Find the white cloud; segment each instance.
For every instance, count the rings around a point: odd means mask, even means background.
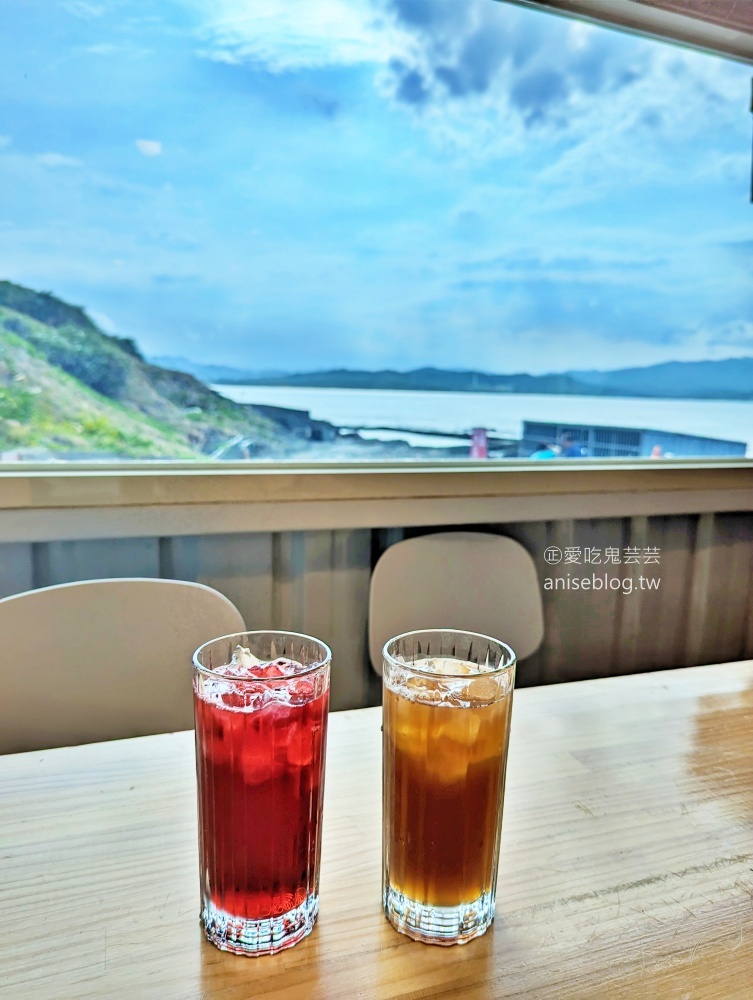
[[[119,46],[111,43],[102,43],[88,46],[83,50],[89,54],[100,55],[110,55],[119,51]]]
[[[532,143],[557,143],[566,153],[542,181],[552,188],[572,187],[573,174],[589,181],[576,186],[591,198],[614,185],[615,170],[647,171],[644,142],[669,144],[684,135],[702,136],[726,114],[739,87],[740,67],[671,46],[621,37],[613,31],[483,0],[272,0],[188,0],[199,15],[200,56],[229,64],[254,63],[276,72],[371,63],[377,70],[376,85],[382,96],[411,115],[418,127],[426,129],[439,147],[479,161],[525,153]],[[612,151],[611,163],[599,163],[604,150]]]
[[[105,12],[105,5],[100,3],[91,2],[91,0],[67,0],[63,3],[63,7],[70,13],[85,20],[89,20],[101,17]]]
[[[484,357],[484,369],[503,373],[522,369],[534,374],[565,371],[580,367],[591,367],[603,370],[644,366],[674,361],[722,360],[733,357],[751,357],[751,344],[718,344],[715,332],[703,329],[686,332],[681,341],[669,344],[653,343],[635,338],[615,340],[608,332],[573,330],[554,335],[548,328],[530,328],[506,339],[493,333],[475,349]],[[445,356],[432,359],[437,365],[450,367],[470,363],[458,355],[457,348],[447,347]]]
[[[700,155],[710,130],[739,128],[739,108],[749,89],[744,68],[725,60],[583,24],[486,0],[439,1],[384,0],[393,12],[402,47],[379,73],[378,86],[383,95],[403,108],[440,148],[476,162],[527,155],[532,145],[553,147],[549,171],[541,180],[572,203],[597,197],[614,188],[616,176],[655,180],[652,155],[660,172],[667,158],[662,152],[679,146],[682,140],[696,140]]]
[[[753,350],[753,322],[740,319],[729,322],[716,329],[710,336],[710,341],[717,349],[722,351],[728,348],[741,349],[749,353]]]
[[[144,139],[139,139],[135,141],[136,147],[141,154],[148,157],[154,157],[162,154],[162,144],[160,141]]]
[[[581,51],[587,48],[599,30],[593,25],[580,21],[575,20],[569,25],[568,32],[568,43],[571,49],[575,51]]]
[[[705,177],[736,182],[743,176],[745,156],[724,154],[706,144],[708,133],[726,126],[732,134],[742,122],[738,107],[742,67],[668,46],[656,47],[646,52],[641,73],[634,80],[615,91],[580,95],[567,106],[569,122],[561,134],[571,139],[570,146],[537,175],[537,182],[549,189],[550,204],[571,204],[598,199],[614,189],[617,177],[624,188],[649,182],[673,186],[678,183],[675,150],[694,142],[697,149],[688,167],[695,179]]]
[[[64,167],[75,167],[81,165],[81,160],[58,153],[50,152],[48,153],[40,154],[36,156],[36,160],[44,166],[53,168]]]
[[[200,35],[203,45],[200,55],[226,63],[257,62],[274,72],[339,65],[386,61],[395,53],[395,30],[368,0],[322,0],[294,3],[284,0],[193,0],[203,20]]]
[[[87,311],[92,320],[105,332],[109,334],[116,334],[118,329],[116,323],[105,313],[98,310],[89,308]]]

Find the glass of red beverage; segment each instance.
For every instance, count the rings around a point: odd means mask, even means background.
[[[331,652],[325,644],[309,636],[285,632],[263,631],[224,636],[203,644],[194,655],[194,696],[199,825],[201,920],[207,938],[220,949],[243,955],[269,955],[294,945],[312,931],[318,912],[321,828]]]

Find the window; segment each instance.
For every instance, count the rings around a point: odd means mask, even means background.
[[[740,63],[494,0],[330,0],[300,5],[281,0],[120,0],[7,0],[0,46],[0,79],[6,99],[0,117],[0,447],[3,462],[94,459],[382,461],[743,456],[753,445],[753,322],[751,308],[750,69]]]

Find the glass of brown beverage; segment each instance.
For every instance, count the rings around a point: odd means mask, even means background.
[[[383,727],[383,905],[387,918],[397,930],[416,940],[443,945],[464,943],[486,932],[494,917],[496,886],[507,754],[516,657],[507,644],[487,636],[448,629],[412,632],[390,639],[383,651],[384,722]]]

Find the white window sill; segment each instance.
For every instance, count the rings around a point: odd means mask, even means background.
[[[610,462],[594,460],[532,463],[528,460],[497,462],[450,462],[439,465],[396,463],[330,466],[283,463],[162,464],[25,466],[0,468],[0,542],[262,531],[281,531],[499,522],[753,510],[753,460],[692,460]]]

